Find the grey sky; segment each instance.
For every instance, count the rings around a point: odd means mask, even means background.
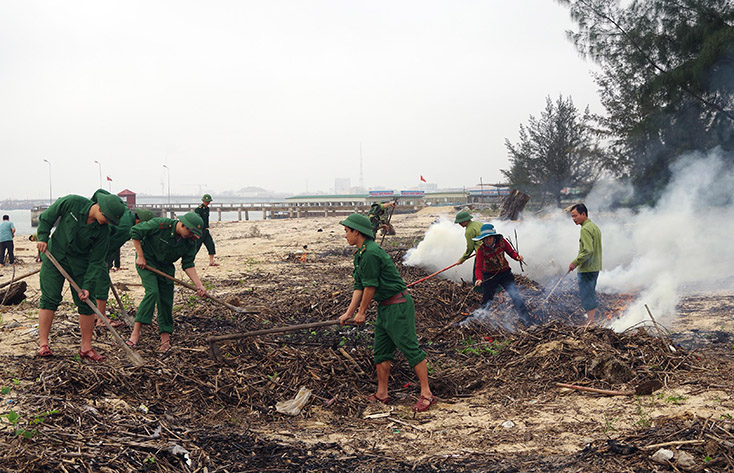
[[[418,186],[420,174],[443,189],[501,180],[500,169],[508,166],[505,137],[515,142],[519,125],[545,108],[545,96],[572,96],[577,107],[602,112],[589,70],[563,33],[571,27],[567,10],[552,0],[482,1],[286,1],[282,0],[252,1],[0,1],[0,157],[3,167],[0,199],[48,198],[48,159],[51,163],[54,197],[71,193],[89,195],[99,184],[98,159],[115,192],[127,187],[139,193],[163,193],[169,167],[173,195],[256,186],[280,192],[330,191],[336,178],[350,178],[353,186],[360,184],[359,154],[362,143],[364,185],[399,190]]]

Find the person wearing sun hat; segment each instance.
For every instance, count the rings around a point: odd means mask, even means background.
[[[50,252],[63,268],[81,288],[81,292],[71,291],[78,310],[81,335],[81,345],[79,353],[81,358],[102,361],[104,357],[96,353],[91,345],[95,318],[93,309],[86,304],[87,299],[94,301],[93,291],[96,283],[107,271],[106,260],[110,236],[110,224],[118,224],[127,207],[117,196],[101,195],[98,202],[76,195],[69,195],[58,199],[40,215],[37,236],[37,248],[42,255],[42,263],[40,277],[41,298],[39,304],[39,331],[40,345],[37,355],[43,357],[54,355],[49,346],[49,335],[55,312],[62,300],[62,291],[65,278],[45,255],[46,251]]]
[[[353,323],[360,325],[365,323],[366,312],[372,300],[377,301],[377,316],[374,326],[374,337],[373,352],[377,370],[378,387],[375,393],[368,397],[369,401],[389,402],[388,389],[388,382],[395,349],[399,349],[416,373],[420,383],[420,397],[413,407],[413,411],[422,412],[428,410],[436,401],[429,387],[426,354],[419,346],[415,326],[415,313],[414,302],[391,257],[374,240],[374,234],[370,220],[362,214],[354,213],[339,223],[344,226],[347,243],[357,248],[354,257],[353,284],[353,294],[349,307],[339,319],[341,325],[352,319]]]
[[[197,207],[194,211],[203,219],[203,228],[202,237],[196,241],[196,252],[198,253],[202,244],[207,248],[209,259],[209,266],[220,266],[214,262],[214,257],[216,253],[215,249],[215,245],[210,233],[209,226],[210,205],[212,198],[210,194],[204,194],[202,197],[202,204]]]
[[[522,322],[527,326],[532,325],[532,320],[518,289],[505,254],[518,261],[524,261],[523,257],[517,253],[502,235],[496,232],[494,225],[485,223],[481,228],[480,234],[472,239],[481,243],[477,251],[475,271],[476,285],[481,285],[483,290],[482,306],[489,304],[493,299],[497,287],[501,285],[512,299],[515,308],[519,315]]]
[[[146,292],[138,308],[133,329],[127,344],[132,347],[136,346],[140,338],[142,325],[151,325],[154,311],[157,307],[158,330],[161,338],[159,352],[166,352],[171,348],[170,337],[173,331],[173,308],[174,282],[145,269],[148,266],[159,270],[171,276],[175,275],[174,263],[181,258],[181,267],[195,285],[199,296],[204,297],[207,293],[197,274],[194,262],[196,251],[194,239],[201,237],[204,223],[196,213],[190,212],[181,216],[178,220],[166,218],[154,218],[131,227],[131,236],[136,252],[136,268]]]

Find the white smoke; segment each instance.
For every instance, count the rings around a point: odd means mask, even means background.
[[[706,154],[696,153],[681,159],[672,167],[673,178],[655,207],[646,207],[633,212],[628,209],[613,209],[616,202],[630,196],[630,187],[607,180],[599,184],[585,199],[590,219],[601,228],[603,243],[603,269],[599,277],[597,291],[601,293],[636,293],[638,297],[612,325],[615,330],[621,331],[643,320],[649,320],[646,304],[658,321],[669,324],[675,315],[675,308],[684,292],[693,288],[697,290],[720,288],[731,289],[734,285],[734,246],[731,241],[734,230],[734,171],[726,166],[720,150],[714,150]],[[564,275],[578,251],[579,227],[559,208],[538,215],[525,215],[522,221],[493,221],[497,231],[519,246],[518,251],[526,260],[525,275],[550,288]],[[440,220],[429,228],[423,241],[406,255],[405,264],[417,266],[433,272],[455,263],[465,250],[464,228],[447,220]],[[448,279],[471,281],[472,259],[441,274]],[[520,274],[519,264],[508,257],[513,273]]]

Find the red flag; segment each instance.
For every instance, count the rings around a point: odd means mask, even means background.
[[[112,179],[108,176],[106,177],[107,181],[110,181],[111,183]]]
[[[426,180],[421,174],[420,179],[421,181],[426,182]]]

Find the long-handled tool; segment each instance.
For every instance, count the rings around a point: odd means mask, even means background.
[[[396,206],[398,198],[395,198],[393,202],[394,205],[392,206],[387,222],[387,227],[386,227],[381,240],[380,245],[381,247],[389,230],[390,225],[390,221]]]
[[[425,277],[411,283],[406,286],[409,288],[417,284],[433,277],[453,267],[458,265],[459,263],[457,262],[447,267],[433,273]],[[468,258],[471,258],[475,256],[475,254],[473,254]]]
[[[519,256],[519,244],[518,240],[517,233],[516,229],[514,229],[515,242],[515,246],[514,248],[515,250],[518,254]],[[524,272],[524,268],[523,265],[524,265],[523,261],[519,261],[520,266],[521,268],[521,272]]]
[[[130,360],[136,365],[140,366],[144,364],[142,357],[131,349],[120,336],[105,315],[100,312],[96,305],[88,299],[85,301],[99,318],[104,323],[118,345],[123,349]],[[44,253],[48,259],[52,262],[57,269],[77,292],[81,294],[82,290],[66,271],[49,251],[45,251]]]
[[[132,326],[134,325],[134,320],[127,312],[118,293],[113,284],[110,284],[110,287],[115,298],[120,308],[122,318],[127,325]]]
[[[223,341],[240,339],[255,336],[277,333],[282,333],[328,326],[341,324],[339,319],[332,320],[280,327],[226,335],[210,336],[206,339],[209,345],[210,356],[216,361],[222,361],[222,357],[217,343]]]
[[[23,275],[14,278],[7,282],[0,284],[0,288],[3,288],[20,280],[35,274],[39,272],[40,268],[33,271]]]
[[[258,313],[261,311],[257,308],[247,308],[237,307],[209,294],[208,293],[205,297],[219,304],[224,306],[233,311],[239,313]],[[145,264],[144,269],[148,270],[160,276],[173,281],[185,287],[194,291],[198,291],[195,286],[184,281],[169,275],[157,269]]]
[[[571,271],[567,271],[558,281],[553,287],[542,303],[538,308],[538,309],[544,305],[548,300],[553,293],[560,284],[570,272]]]

